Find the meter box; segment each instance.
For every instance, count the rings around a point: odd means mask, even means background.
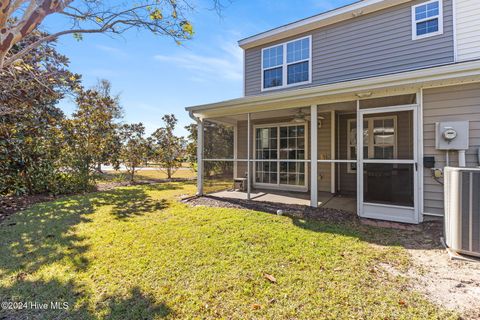
[[[447,121],[443,122],[436,122],[436,149],[443,150],[467,150],[469,147],[469,121]]]

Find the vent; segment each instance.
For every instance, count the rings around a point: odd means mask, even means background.
[[[445,170],[445,234],[447,245],[453,250],[462,253],[480,257],[480,169],[468,168],[455,168],[447,167]]]

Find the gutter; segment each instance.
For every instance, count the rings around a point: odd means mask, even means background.
[[[331,84],[327,84],[292,90],[282,90],[272,93],[244,97],[207,104],[187,107],[184,109],[195,114],[204,111],[227,108],[261,105],[268,103],[274,103],[298,99],[321,98],[322,96],[344,94],[366,90],[386,88],[403,85],[412,85],[421,86],[428,82],[441,81],[463,77],[475,77],[475,81],[480,81],[480,60],[476,60],[466,62],[450,64],[441,66],[431,67],[398,73],[348,81]]]
[[[189,117],[198,124],[200,122],[201,122],[200,118],[196,117],[193,112],[193,110],[191,110],[187,113],[189,113]]]

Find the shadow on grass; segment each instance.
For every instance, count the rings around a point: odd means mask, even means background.
[[[37,204],[30,209],[11,216],[0,225],[0,239],[1,243],[0,250],[0,277],[19,271],[31,273],[46,265],[65,259],[70,260],[76,270],[84,270],[88,265],[88,260],[82,255],[90,248],[82,242],[86,239],[70,232],[73,227],[81,223],[87,223],[91,221],[88,216],[94,209],[93,205],[89,198],[82,198],[78,197],[74,199],[66,199],[54,202]]]
[[[166,317],[172,313],[172,311],[165,303],[157,303],[154,297],[141,292],[140,288],[134,287],[131,291],[128,298],[112,298],[108,303],[108,308],[109,312],[105,319],[146,319],[162,318]]]
[[[52,202],[41,203],[34,206],[30,209],[11,216],[0,224],[0,277],[18,270],[28,273],[33,273],[43,266],[65,259],[69,260],[79,272],[88,267],[89,261],[83,254],[90,248],[85,243],[85,238],[78,235],[74,232],[75,226],[81,223],[91,223],[90,215],[100,206],[111,206],[111,213],[118,220],[131,218],[148,213],[162,210],[168,207],[168,202],[164,199],[152,199],[146,191],[153,190],[172,190],[180,188],[180,185],[170,184],[144,186],[140,188],[127,188],[66,198]]]
[[[168,207],[168,201],[165,199],[158,199],[160,200],[152,199],[146,192],[146,190],[155,190],[153,186],[147,186],[140,188],[116,189],[111,191],[98,193],[93,197],[91,199],[93,206],[112,206],[111,213],[113,215],[120,220],[132,217],[144,215],[144,214],[162,210]],[[178,188],[177,186],[169,185],[171,187],[165,187],[159,189],[161,190],[172,190]]]
[[[100,206],[111,206],[110,213],[118,220],[133,218],[148,213],[165,209],[169,205],[166,199],[157,200],[150,197],[147,191],[179,189],[182,185],[164,184],[121,189],[64,198],[56,201],[37,204],[28,210],[16,213],[0,223],[0,278],[7,280],[8,286],[0,286],[0,301],[9,301],[18,298],[24,301],[37,300],[47,302],[59,300],[69,302],[71,306],[76,305],[75,309],[70,309],[67,317],[58,316],[59,309],[51,316],[33,316],[25,309],[21,317],[9,315],[4,317],[6,310],[0,310],[0,319],[95,319],[83,305],[77,305],[88,298],[84,290],[72,281],[66,284],[54,280],[46,281],[28,281],[30,276],[39,270],[58,262],[69,267],[71,272],[81,272],[88,269],[90,262],[86,255],[89,249],[88,236],[80,236],[75,229],[80,224],[93,223],[92,216]],[[126,319],[120,314],[128,309],[133,309],[131,319],[150,319],[154,316],[164,316],[170,313],[170,309],[163,305],[157,305],[152,297],[143,295],[139,289],[133,289],[130,298],[112,296],[108,306],[110,318]]]
[[[94,306],[87,303],[89,297],[87,291],[72,282],[62,283],[56,280],[44,281],[27,281],[19,280],[12,287],[0,288],[0,301],[16,303],[17,307],[12,309],[4,308],[0,309],[0,319],[4,320],[25,319],[78,319],[87,320],[99,318],[98,314],[106,314],[105,319],[154,319],[163,318],[171,314],[172,310],[163,303],[158,303],[154,297],[142,292],[139,287],[134,287],[124,296],[112,296],[98,303]],[[17,303],[22,303],[21,309]]]

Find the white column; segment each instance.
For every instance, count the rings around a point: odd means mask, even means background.
[[[335,111],[332,110],[331,113],[331,158],[332,160],[336,159],[335,137],[336,135],[336,122]],[[336,193],[336,163],[331,162],[331,192],[332,194]]]
[[[204,139],[204,128],[203,124],[204,124],[202,120],[198,120],[200,121],[197,121],[197,195],[201,196],[203,193],[203,159]]]
[[[250,200],[251,198],[251,115],[249,112],[247,115],[247,167],[247,199]]]
[[[356,129],[357,135],[357,167],[356,165],[357,173],[357,216],[363,216],[363,118],[360,112],[360,100],[357,99],[357,111],[356,115],[357,131]]]
[[[311,119],[311,126],[310,130],[311,134],[310,140],[311,142],[311,157],[310,155],[311,163],[311,175],[310,179],[311,183],[310,185],[311,193],[311,207],[318,207],[318,146],[317,142],[318,132],[318,112],[317,105],[311,105],[311,113],[310,111]]]
[[[238,140],[237,142],[238,136],[238,123],[235,123],[234,127],[233,146],[234,150],[233,151],[233,159],[234,157],[233,170],[234,178],[238,178],[238,168],[237,164],[238,154]]]

